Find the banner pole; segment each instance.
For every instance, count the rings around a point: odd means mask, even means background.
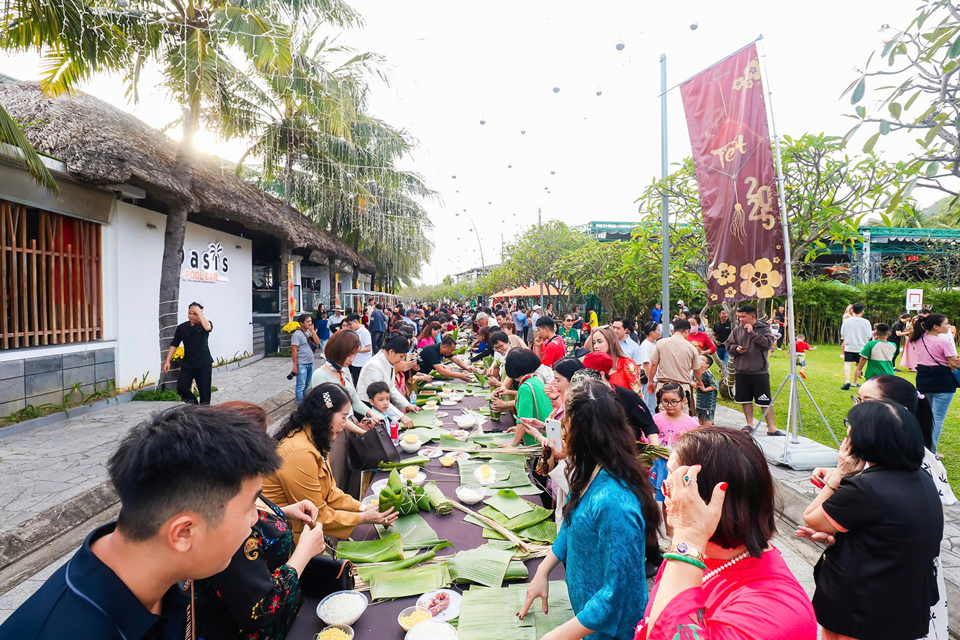
[[[789,440],[795,443],[799,443],[798,434],[799,394],[796,355],[796,341],[792,271],[793,264],[791,242],[785,194],[780,145],[775,120],[768,74],[765,61],[766,56],[762,33],[757,40],[762,68],[763,81],[766,89],[767,107],[773,135],[780,207],[786,275],[788,334],[790,366],[790,375],[788,421]],[[784,446],[784,461],[787,457],[787,446]]]
[[[662,196],[662,227],[661,231],[662,245],[662,314],[661,318],[662,328],[662,338],[670,337],[671,320],[669,266],[670,253],[669,218],[669,198],[665,190]],[[662,177],[665,182],[669,174],[667,126],[667,92],[666,55],[662,53],[660,57],[661,75],[661,131]]]

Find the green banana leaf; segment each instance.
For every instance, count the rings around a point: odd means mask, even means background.
[[[400,535],[405,550],[433,547],[444,542],[438,539],[436,531],[418,514],[411,514],[400,517],[389,526],[375,525],[375,529],[381,538],[387,537],[396,533]]]
[[[417,434],[421,442],[426,444],[432,441],[437,441],[445,432],[440,427],[434,426],[430,426],[428,427],[419,427],[410,429],[404,432],[404,434],[409,433],[413,433]]]
[[[452,581],[459,583],[471,582],[489,587],[500,587],[512,558],[513,552],[509,550],[494,549],[484,545],[475,549],[459,552],[452,558],[446,561]]]
[[[495,509],[508,518],[512,518],[533,510],[533,504],[521,498],[513,491],[509,489],[502,489],[492,496],[485,499],[484,502]]]
[[[434,480],[424,484],[424,492],[431,506],[437,514],[441,516],[450,514],[453,510],[452,501],[444,495]]]
[[[337,556],[341,559],[345,559],[357,563],[389,562],[403,560],[402,540],[400,534],[393,534],[387,537],[376,540],[360,541],[352,541],[348,540],[340,542],[337,547]]]
[[[453,547],[453,544],[447,541],[443,541],[432,549],[424,553],[399,561],[381,564],[363,564],[356,567],[357,572],[363,581],[369,584],[373,577],[382,573],[400,571],[433,559],[435,557],[438,550],[447,547]],[[515,574],[516,570],[512,570],[508,567],[508,575]]]
[[[414,427],[436,427],[437,424],[436,409],[424,409],[422,411],[408,415],[412,422]]]
[[[374,601],[388,599],[393,599],[417,595],[444,587],[450,584],[451,579],[445,563],[436,563],[397,571],[381,573],[373,578],[370,585],[371,596]]]
[[[452,338],[456,341],[458,340],[459,336],[460,327],[458,326],[457,325],[451,334]]]
[[[514,533],[526,541],[547,543],[551,544],[555,541],[558,531],[557,523],[551,519],[542,521],[532,526],[514,531]],[[492,529],[483,528],[482,537],[494,541],[507,541],[499,532]],[[479,523],[478,519],[474,524]]]
[[[420,466],[424,465],[429,462],[429,458],[422,456],[417,456],[396,462],[382,462],[379,467],[380,471],[398,470],[402,468],[415,465]]]
[[[405,485],[398,472],[394,469],[390,474],[387,484],[381,491],[379,497],[379,509],[382,513],[392,507],[401,517],[416,513],[421,510],[426,511],[430,508],[422,487],[416,486],[409,480]]]
[[[473,442],[459,440],[445,433],[440,437],[439,446],[442,448],[459,448],[471,450],[479,448],[479,445]]]

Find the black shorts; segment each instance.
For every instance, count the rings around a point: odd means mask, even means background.
[[[735,395],[735,402],[739,404],[746,404],[753,403],[762,407],[766,407],[770,405],[772,400],[769,373],[755,374],[745,374],[737,372],[736,376]]]
[[[844,362],[848,362],[857,363],[859,362],[861,356],[859,352],[854,352],[844,351]]]

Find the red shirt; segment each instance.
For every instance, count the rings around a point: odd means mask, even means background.
[[[707,351],[710,353],[716,353],[716,347],[706,333],[701,331],[695,334],[689,332],[687,339],[690,342],[695,344],[700,352]]]
[[[555,336],[541,346],[541,363],[546,366],[551,367],[555,363],[566,355],[566,346],[562,338]]]
[[[810,345],[803,341],[798,340],[795,344],[796,352],[798,353],[802,353],[806,351],[811,349]]]

